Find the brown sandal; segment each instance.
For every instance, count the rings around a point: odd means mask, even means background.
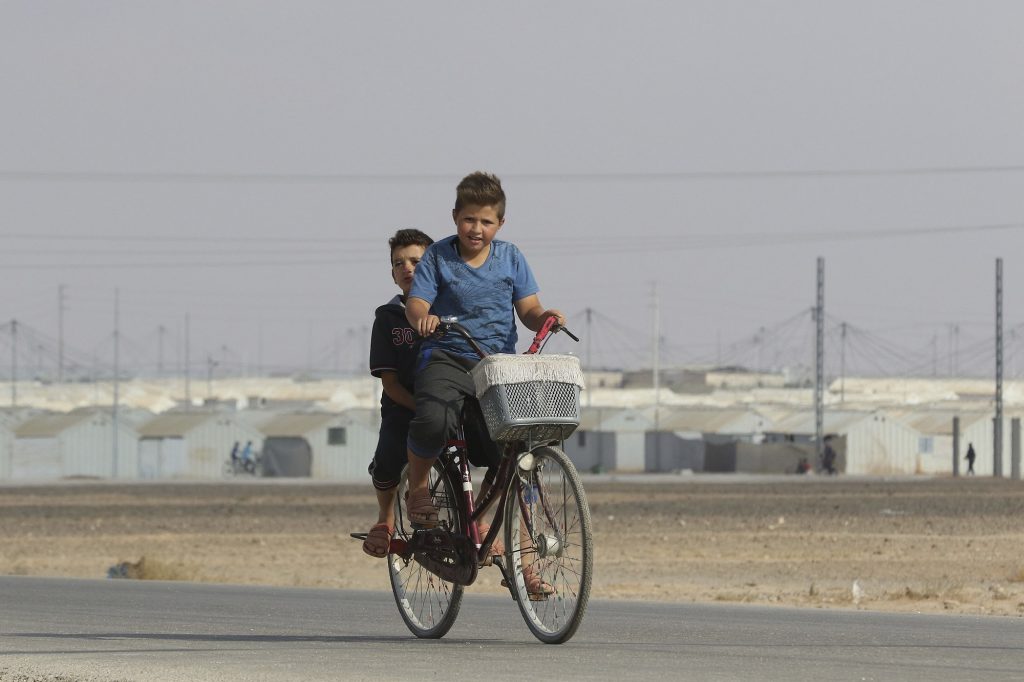
[[[555,588],[550,584],[544,581],[534,570],[532,566],[523,566],[522,571],[523,577],[529,599],[532,601],[543,601],[555,593]],[[500,584],[504,587],[508,587],[507,581],[503,579]]]
[[[428,528],[434,528],[438,523],[438,511],[433,502],[429,489],[408,491],[405,496],[407,508],[407,513],[409,520],[413,525]]]
[[[379,523],[371,527],[362,546],[364,553],[375,558],[385,558],[389,552],[391,540],[394,533],[394,528],[384,523]]]

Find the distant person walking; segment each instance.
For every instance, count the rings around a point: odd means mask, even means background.
[[[967,475],[975,475],[974,466],[976,455],[974,448],[972,443],[969,443],[968,449],[965,458],[968,462],[968,466]]]

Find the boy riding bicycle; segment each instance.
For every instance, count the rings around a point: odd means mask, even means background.
[[[433,244],[424,254],[414,276],[406,302],[406,318],[423,339],[417,363],[415,401],[416,413],[408,428],[408,516],[411,523],[431,528],[439,521],[428,486],[430,468],[458,424],[467,398],[475,398],[475,386],[469,372],[480,358],[459,335],[431,339],[443,316],[455,316],[486,353],[516,353],[516,316],[529,329],[536,332],[550,316],[564,325],[562,312],[542,307],[538,296],[539,288],[523,254],[511,243],[494,239],[504,223],[506,197],[497,176],[477,171],[465,177],[459,184],[452,214],[458,233]],[[498,459],[497,447],[488,439],[489,457],[492,462]]]

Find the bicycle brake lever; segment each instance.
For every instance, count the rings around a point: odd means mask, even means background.
[[[578,342],[581,340],[565,326],[557,326],[555,330],[560,331],[568,335],[572,339],[576,342]]]

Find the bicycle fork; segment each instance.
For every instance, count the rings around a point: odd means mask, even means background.
[[[517,459],[517,496],[526,530],[527,535],[533,543],[537,558],[562,557],[565,549],[564,542],[565,522],[560,523],[550,507],[550,501],[545,491],[536,482],[538,470],[541,466],[536,460],[532,452],[524,452]],[[537,533],[533,514],[534,510],[542,512],[547,519],[549,527],[554,530],[553,534]]]

